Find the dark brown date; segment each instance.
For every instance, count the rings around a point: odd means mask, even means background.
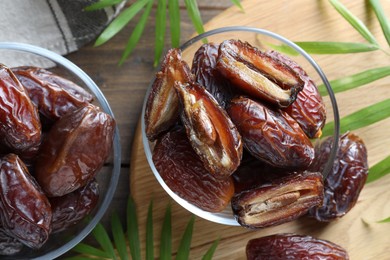
[[[221,180],[217,179],[207,171],[202,162],[192,148],[188,140],[184,129],[176,129],[165,134],[158,140],[153,152],[153,161],[162,178],[170,189],[180,197],[192,204],[206,211],[213,212],[217,212],[221,211],[226,207],[234,193],[234,186],[231,177]]]
[[[35,156],[41,142],[41,126],[37,109],[33,104],[25,90],[19,81],[10,69],[0,63],[0,135],[2,138],[4,143],[15,153],[26,158],[31,158]]]
[[[41,68],[26,66],[13,68],[12,70],[23,86],[27,91],[32,101],[38,108],[39,112],[49,119],[55,121],[67,113],[81,107],[83,107],[93,100],[93,96],[81,87],[71,81],[68,80]]]
[[[10,236],[6,233],[1,225],[0,226],[0,255],[13,255],[20,252],[22,250],[23,246],[23,244],[18,240]]]
[[[52,209],[53,214],[52,221],[52,233],[55,233],[63,231],[72,226],[77,224],[91,212],[96,206],[98,202],[99,196],[99,192],[97,180],[93,180],[85,186],[76,190],[76,191],[60,197],[54,197],[49,199]]]
[[[87,106],[76,110],[63,116],[54,124],[42,145],[36,162],[35,173],[38,182],[49,197],[63,196],[85,185],[94,178],[97,172],[99,171],[110,154],[113,140],[113,136],[115,128],[115,121],[111,116],[105,113],[95,106],[91,104]]]
[[[1,159],[0,164],[0,214],[1,224],[6,234],[18,240],[29,247],[36,249],[40,248],[47,241],[50,231],[50,227],[52,216],[51,208],[48,200],[34,179],[29,173],[26,167],[16,154],[9,154]]]
[[[302,130],[295,120],[282,110],[272,110],[267,106],[245,97],[233,98],[227,109],[227,111],[242,137],[246,149],[256,158],[274,166],[283,168],[306,169],[311,163],[314,158],[314,149],[309,139]]]
[[[217,178],[224,178],[231,175],[237,168],[241,162],[243,148],[242,147],[241,137],[236,128],[225,111],[220,107],[215,99],[202,87],[196,83],[181,84],[180,82],[176,82],[175,87],[178,93],[179,99],[182,104],[183,110],[181,117],[183,123],[186,129],[187,135],[193,148],[203,162],[206,168]]]
[[[284,109],[290,116],[296,120],[301,127],[303,131],[307,134],[309,138],[315,138],[320,137],[322,133],[321,130],[325,124],[326,118],[326,112],[325,105],[319,92],[314,82],[303,69],[302,67],[288,57],[280,53],[275,51],[267,52],[267,54],[286,64],[294,70],[299,76],[304,83],[303,89],[299,92],[295,101],[288,107]]]
[[[216,69],[216,65],[218,56],[219,44],[212,43],[208,43],[202,45],[196,52],[194,56],[191,70],[195,77],[195,82],[206,88],[206,89],[217,101],[221,107],[225,108],[227,104],[234,94],[233,95],[232,87],[228,80],[222,76],[218,70]]]
[[[247,260],[284,260],[289,259],[312,260],[321,260],[325,259],[330,260],[349,260],[348,252],[338,245],[326,240],[319,239],[309,236],[293,234],[275,234],[250,240],[249,240],[246,246],[246,250]]]
[[[160,70],[156,75],[155,79],[152,85],[150,94],[147,101],[144,120],[145,124],[145,130],[147,138],[151,141],[155,140],[159,134],[167,130],[175,124],[179,119],[179,101],[176,92],[174,88],[174,84],[176,81],[184,83],[194,80],[189,67],[186,62],[182,60],[180,49],[170,49],[165,57]]]
[[[266,53],[259,50],[248,43],[244,43],[238,40],[227,40],[220,44],[217,66],[217,69],[237,87],[241,89],[253,97],[261,99],[281,107],[286,107],[295,101],[297,95],[302,89],[304,84],[296,72],[285,64],[274,58]]]
[[[360,193],[364,186],[368,175],[367,151],[362,139],[352,133],[346,133],[341,136],[337,156],[333,168],[326,177],[324,181],[324,187],[325,193],[323,201],[319,206],[314,208],[309,211],[310,215],[320,221],[330,222],[343,216],[353,208],[357,201]],[[313,167],[322,170],[328,158],[331,144],[331,137],[316,148],[320,157]]]
[[[284,223],[294,220],[307,213],[310,208],[319,204],[323,198],[323,192],[322,175],[319,173],[306,172],[284,177],[276,180],[270,183],[262,184],[255,188],[241,192],[233,196],[231,202],[233,213],[240,225],[250,228],[261,228],[278,225]]]

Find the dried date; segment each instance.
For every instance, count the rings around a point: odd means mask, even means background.
[[[52,221],[52,233],[57,233],[63,231],[72,226],[77,224],[91,212],[96,206],[98,202],[99,196],[99,190],[97,180],[93,180],[85,186],[76,190],[76,191],[60,197],[54,197],[49,199],[52,209],[53,214]]]
[[[55,121],[67,113],[89,104],[93,100],[93,96],[81,87],[74,83],[51,72],[41,68],[26,66],[13,68],[12,70],[23,86],[27,91],[33,103],[37,106],[40,113],[50,120]]]
[[[294,234],[275,234],[267,236],[249,240],[246,246],[246,252],[247,260],[282,260],[289,259],[312,260],[318,260],[322,259],[333,260],[349,260],[348,252],[340,246],[329,241],[315,238],[314,237]]]
[[[270,183],[263,184],[250,190],[246,190],[233,196],[231,203],[233,212],[240,225],[250,228],[262,228],[277,225],[291,221],[307,213],[310,208],[319,204],[323,198],[323,191],[322,174],[304,171],[305,172],[292,175],[277,179]]]
[[[43,143],[38,156],[35,169],[35,175],[39,184],[49,197],[63,196],[85,185],[94,178],[97,172],[99,171],[110,154],[112,145],[115,126],[115,121],[111,116],[105,113],[92,104],[76,110],[63,116],[54,124]]]
[[[193,150],[184,130],[185,129],[175,129],[162,136],[157,142],[153,152],[153,161],[156,168],[164,181],[171,190],[183,199],[200,208],[206,211],[213,212],[217,212],[221,211],[226,207],[234,193],[234,186],[231,177],[221,180],[217,179],[207,171],[202,162]]]
[[[0,255],[13,255],[20,252],[23,248],[23,244],[18,240],[10,236],[6,233],[1,225],[0,226]]]
[[[302,67],[288,57],[278,52],[274,51],[269,51],[267,54],[283,62],[293,69],[299,76],[304,83],[303,89],[299,92],[295,101],[288,107],[284,109],[291,117],[295,119],[309,138],[315,138],[320,137],[322,133],[321,130],[325,124],[326,118],[326,112],[325,105],[319,92],[314,82],[303,69]]]
[[[18,240],[29,247],[36,249],[40,248],[47,240],[50,232],[52,215],[51,207],[47,198],[33,177],[29,173],[26,167],[16,154],[9,154],[1,159],[0,164],[0,219],[5,233]]]
[[[287,113],[281,110],[273,110],[265,105],[245,97],[233,98],[226,110],[242,137],[245,148],[256,158],[274,166],[283,168],[306,169],[310,165],[314,158],[314,149],[310,141],[294,119],[290,117]]]
[[[160,70],[157,74],[151,88],[151,91],[148,98],[145,110],[145,115],[144,119],[146,136],[150,141],[154,141],[159,134],[167,130],[177,122],[179,118],[179,101],[173,84],[178,81],[184,83],[194,80],[189,67],[186,62],[182,60],[180,49],[170,49],[165,57]]]
[[[281,107],[286,107],[295,101],[297,94],[302,90],[304,83],[293,69],[276,59],[266,53],[259,50],[248,43],[244,43],[238,40],[227,40],[220,44],[217,66],[217,69],[237,87],[241,89],[253,97],[261,99]]]
[[[362,139],[350,132],[343,134],[340,138],[339,147],[333,168],[324,179],[324,187],[325,193],[323,201],[320,205],[311,209],[308,213],[319,221],[329,222],[342,217],[352,209],[356,203],[367,179],[368,173],[367,150]],[[330,138],[317,147],[318,152],[321,156],[313,167],[322,171],[330,152],[331,140]]]
[[[178,93],[179,99],[182,105],[183,109],[181,116],[182,121],[186,129],[187,135],[195,152],[197,153],[207,169],[218,178],[224,178],[231,175],[237,168],[241,162],[243,148],[242,147],[241,137],[236,128],[225,111],[220,107],[215,99],[206,90],[196,83],[181,84],[180,82],[176,82],[175,87]]]
[[[32,102],[22,85],[10,69],[0,63],[0,134],[6,146],[7,146],[15,153],[26,158],[30,158],[34,157],[38,150],[41,140],[41,126],[37,109]]]

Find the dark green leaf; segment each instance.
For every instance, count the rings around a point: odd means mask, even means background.
[[[388,157],[374,165],[375,166],[370,167],[368,176],[366,182],[367,183],[373,182],[374,181],[390,173],[390,156],[388,156]]]
[[[299,46],[307,52],[313,54],[342,54],[362,52],[368,52],[380,49],[377,45],[363,43],[343,42],[294,42]]]
[[[180,10],[178,0],[169,0],[168,6],[169,6],[170,27],[171,37],[171,41],[172,47],[176,48],[180,46]]]
[[[98,223],[94,229],[93,228],[92,233],[94,237],[98,242],[103,249],[109,256],[112,259],[116,259],[116,254],[115,256],[114,248],[110,239],[105,229],[102,224]]]
[[[180,243],[179,248],[177,252],[176,260],[184,260],[189,259],[190,248],[192,237],[193,228],[194,224],[195,218],[196,217],[192,216],[187,226]]]
[[[188,14],[194,26],[197,33],[199,34],[204,33],[204,29],[203,24],[199,10],[196,0],[184,0]]]
[[[132,52],[139,41],[140,38],[143,32],[153,4],[154,0],[149,0],[149,2],[145,8],[144,12],[141,17],[134,29],[128,41],[125,49],[119,62],[119,65],[122,65],[123,63]]]
[[[241,11],[244,12],[244,10],[239,0],[231,0],[231,2],[239,8],[240,8]]]
[[[157,66],[163,53],[165,36],[166,22],[166,0],[158,0],[155,29],[155,49],[154,66]]]
[[[128,259],[128,255],[126,241],[122,225],[118,216],[115,212],[111,218],[112,235],[113,235],[114,242],[120,258],[122,260],[126,260]]]
[[[384,12],[379,0],[371,0],[369,1],[378,19],[385,37],[390,47],[390,24],[389,20]]]
[[[169,204],[166,209],[161,234],[160,251],[160,255],[159,259],[162,260],[169,260],[173,257],[171,257],[172,253],[172,240],[171,219],[171,207]]]
[[[380,223],[389,223],[390,221],[390,217],[384,219],[376,222]]]
[[[146,260],[153,260],[154,258],[154,249],[153,230],[153,201],[151,201],[149,205],[147,217],[146,234]]]
[[[357,111],[345,117],[340,120],[340,133],[345,133],[343,132],[351,131],[367,126],[384,119],[390,116],[390,98],[385,100],[377,103],[370,106]],[[328,122],[323,129],[323,136],[328,136],[333,134],[333,130],[334,124],[333,122]]]
[[[102,0],[100,1],[95,3],[84,8],[84,10],[89,11],[93,11],[101,9],[121,3],[124,0]]]
[[[140,242],[139,237],[138,223],[137,219],[136,208],[135,203],[132,197],[129,197],[128,203],[127,206],[127,231],[128,239],[130,250],[131,255],[133,260],[141,260]]]
[[[99,249],[83,243],[80,243],[76,245],[72,250],[81,254],[83,254],[97,257],[104,258],[109,258],[109,255],[105,252],[100,249]]]
[[[337,0],[329,0],[330,2],[334,7],[351,25],[369,42],[375,45],[378,45],[376,40],[375,38],[361,20],[360,20],[355,16],[342,4]]]
[[[211,246],[202,258],[202,260],[212,260],[213,255],[218,245],[220,238],[218,238]]]
[[[95,43],[95,46],[99,46],[105,43],[106,42],[110,39],[124,27],[146,4],[149,0],[139,0],[133,4],[129,7],[120,13],[109,25],[100,35],[97,39]]]
[[[367,84],[390,75],[390,66],[384,67],[371,69],[349,76],[334,80],[330,81],[330,84],[332,88],[334,93],[342,92],[348,90]],[[329,95],[324,85],[318,86],[320,94],[324,96]]]

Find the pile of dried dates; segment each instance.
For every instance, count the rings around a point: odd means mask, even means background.
[[[262,51],[246,42],[230,39],[219,44],[208,43],[201,46],[194,55],[191,68],[182,58],[180,49],[169,50],[153,83],[147,102],[144,120],[146,135],[150,142],[154,142],[153,161],[159,173],[170,189],[184,199],[205,211],[216,212],[224,210],[230,202],[235,217],[240,225],[250,228],[262,228],[285,223],[307,214],[321,221],[330,221],[340,218],[354,206],[368,174],[367,152],[362,140],[353,133],[342,134],[333,171],[326,176],[321,175],[329,157],[332,145],[332,138],[326,139],[314,146],[312,141],[319,138],[326,119],[325,105],[314,82],[300,65],[286,56],[274,51]]]
[[[52,234],[60,232],[79,222],[93,210],[97,204],[99,196],[98,184],[95,178],[97,173],[111,153],[115,123],[114,119],[92,103],[93,96],[75,83],[43,69],[35,67],[23,67],[9,68],[0,63],[0,140],[1,144],[0,173],[0,255],[11,255],[20,252],[24,245],[33,249],[40,249]]]

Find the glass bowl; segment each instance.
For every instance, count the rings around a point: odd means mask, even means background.
[[[295,53],[291,58],[299,64],[304,69],[317,85],[324,84],[329,95],[323,97],[327,112],[327,122],[334,121],[333,143],[329,158],[323,173],[324,177],[332,169],[338,145],[339,129],[339,115],[337,105],[334,94],[324,73],[314,59],[298,46],[289,40],[275,33],[262,29],[238,26],[220,28],[203,33],[189,40],[180,47],[183,59],[191,66],[194,54],[203,43],[208,42],[220,43],[225,40],[232,39],[238,39],[244,42],[245,41],[258,48],[264,50],[270,50],[278,48],[279,49],[283,44],[284,48]],[[154,143],[149,142],[146,136],[144,117],[147,99],[151,90],[153,80],[146,94],[144,102],[142,117],[142,135],[145,154],[153,173],[158,181],[167,193],[180,205],[192,213],[207,220],[222,224],[235,226],[239,225],[235,218],[229,204],[222,212],[214,213],[205,211],[193,205],[180,197],[171,190],[166,184],[160,175],[155,166],[152,159],[152,154]]]
[[[112,153],[107,161],[96,177],[99,187],[100,194],[98,203],[94,210],[90,213],[87,220],[82,221],[76,225],[64,231],[49,236],[48,241],[38,250],[34,250],[24,247],[20,253],[10,256],[0,256],[1,259],[54,259],[65,253],[75,246],[89,234],[98,223],[108,208],[115,192],[120,174],[121,152],[120,142],[118,128],[115,129]],[[108,102],[98,87],[88,75],[73,63],[61,56],[48,50],[39,47],[26,44],[6,42],[0,42],[0,62],[9,67],[22,66],[30,66],[45,67],[50,70],[63,77],[73,81],[84,88],[94,96],[93,104],[97,105],[106,113],[114,117],[113,113]]]

